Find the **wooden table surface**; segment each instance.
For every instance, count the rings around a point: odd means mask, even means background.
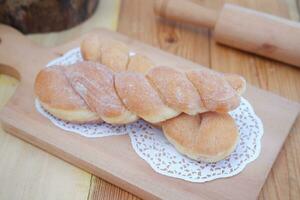
[[[176,24],[169,24],[157,20],[152,11],[152,1],[146,0],[123,0],[121,5],[119,21],[117,30],[124,34],[177,55],[184,57],[198,63],[220,71],[237,73],[243,75],[248,82],[256,86],[273,92],[292,100],[300,102],[300,69],[216,44],[211,37],[213,33],[205,29],[186,27]],[[67,163],[14,137],[7,134],[0,130],[0,199],[108,199],[139,199],[133,195],[105,181]],[[261,192],[259,199],[263,200],[272,199],[288,199],[295,200],[300,198],[300,116],[296,122],[275,163]],[[299,14],[296,0],[212,0],[192,0],[198,3],[219,10],[224,2],[233,2],[244,6],[299,21]],[[98,25],[96,19],[88,25],[72,32],[66,33],[64,37],[53,34],[46,38],[42,36],[34,36],[33,39],[47,45],[53,45],[73,36],[86,31],[92,27]],[[11,95],[13,90],[16,86],[16,80],[7,81],[8,78],[0,75],[0,104]],[[115,23],[113,19],[107,27],[113,28]]]

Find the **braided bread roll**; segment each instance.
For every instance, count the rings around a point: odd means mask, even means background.
[[[35,80],[34,90],[36,95],[39,100],[40,104],[50,113],[56,117],[64,120],[69,122],[78,123],[87,123],[100,122],[102,121],[97,113],[93,112],[86,104],[84,100],[77,94],[65,76],[62,72],[62,66],[53,66],[48,68],[45,68],[39,72]]]
[[[163,131],[166,137],[175,147],[179,152],[186,155],[191,158],[199,161],[214,162],[221,160],[228,156],[235,148],[238,142],[239,138],[238,130],[232,117],[227,113],[208,112],[200,115],[192,115],[201,111],[201,107],[199,108],[199,102],[197,96],[194,91],[187,84],[186,88],[192,98],[187,104],[179,105],[174,97],[175,85],[181,82],[186,82],[186,77],[178,75],[179,73],[172,70],[157,68],[149,71],[154,65],[151,60],[146,57],[138,54],[129,57],[126,65],[117,68],[112,65],[106,65],[116,71],[125,71],[123,70],[138,72],[146,74],[149,81],[154,86],[153,82],[162,87],[155,87],[159,91],[160,96],[163,96],[170,107],[179,107],[181,111],[189,114],[183,114],[165,121],[161,123]],[[246,83],[242,77],[234,74],[225,74],[222,79],[211,81],[211,78],[216,78],[213,73],[207,73],[212,76],[205,76],[205,73],[198,72],[190,72],[189,76],[204,94],[205,92],[208,98],[204,99],[209,108],[216,109],[214,101],[218,96],[218,92],[214,92],[215,86],[229,86],[221,83],[226,80],[240,96],[245,91]],[[84,40],[81,45],[81,51],[85,60],[93,60],[97,62],[104,63],[101,55],[106,52],[103,46],[103,41],[96,35],[92,35]],[[128,55],[128,52],[115,51],[116,54]],[[105,41],[111,44],[118,42],[112,41]],[[91,56],[97,51],[97,57]],[[201,74],[203,79],[197,79]],[[164,84],[169,81],[168,87]],[[177,104],[172,103],[174,99]],[[211,91],[205,88],[211,88]],[[122,46],[116,44],[114,46]],[[91,43],[89,42],[97,40]]]
[[[211,111],[226,112],[235,108],[239,105],[240,98],[236,91],[223,79],[218,75],[212,74],[205,70],[193,70],[186,73],[180,72],[175,69],[167,67],[156,67],[150,70],[146,76],[140,73],[130,72],[123,72],[115,73],[105,66],[94,62],[81,62],[62,68],[64,74],[73,88],[81,97],[86,103],[90,109],[98,114],[103,121],[112,124],[124,124],[133,122],[139,117],[151,123],[155,124],[175,117],[183,112],[190,115]],[[210,78],[211,82],[204,80],[203,76]],[[225,85],[220,85],[215,88],[213,87],[220,82]],[[202,95],[206,95],[205,99]]]
[[[149,122],[155,124],[161,122],[163,130],[168,140],[182,153],[193,159],[212,162],[222,159],[232,152],[238,139],[238,133],[234,121],[226,112],[235,108],[239,105],[240,95],[245,89],[245,80],[238,75],[224,75],[208,70],[193,70],[186,72],[182,72],[169,67],[153,67],[152,63],[147,57],[137,54],[133,56],[129,56],[129,49],[124,45],[116,42],[108,41],[103,42],[97,37],[90,37],[82,43],[81,48],[82,54],[85,59],[106,63],[106,66],[93,62],[81,62],[68,67],[58,66],[44,69],[38,74],[35,84],[35,92],[43,107],[55,116],[64,120],[79,123],[98,121],[102,120],[108,123],[115,124],[131,123],[140,117]],[[208,111],[217,111],[199,115],[195,115]],[[209,148],[202,145],[209,141]],[[133,72],[137,71],[145,74]],[[223,130],[227,134],[222,134]]]

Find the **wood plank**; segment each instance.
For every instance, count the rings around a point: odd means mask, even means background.
[[[139,198],[132,194],[114,185],[95,176],[94,175],[92,179],[91,186],[89,200],[121,200],[125,199],[128,200],[138,200]]]
[[[182,26],[178,24],[173,25],[157,19],[154,14],[153,9],[153,1],[141,0],[124,0],[122,4],[118,32],[141,41],[145,43],[162,49],[173,54],[184,57],[194,62],[199,63],[205,66],[209,65],[209,51],[206,50],[209,48],[208,38],[208,29],[202,29]]]

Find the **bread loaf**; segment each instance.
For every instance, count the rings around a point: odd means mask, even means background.
[[[113,124],[125,124],[133,122],[140,118],[153,124],[160,124],[166,137],[175,147],[178,151],[193,159],[208,162],[213,162],[225,158],[233,151],[237,143],[239,135],[234,120],[227,112],[236,108],[240,102],[240,96],[245,90],[246,83],[242,77],[234,74],[223,74],[207,69],[196,69],[183,72],[171,67],[161,66],[155,66],[149,58],[138,53],[132,54],[127,46],[114,41],[102,40],[98,37],[94,36],[84,40],[81,45],[81,51],[85,61],[76,63],[70,66],[55,66],[44,69],[38,74],[35,84],[35,93],[45,109],[58,118],[76,123],[102,121]]]

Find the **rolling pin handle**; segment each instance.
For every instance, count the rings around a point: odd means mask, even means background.
[[[203,26],[209,28],[209,29],[213,29],[218,19],[218,15],[219,15],[217,11],[206,8],[192,2],[184,0],[155,0],[154,7],[154,12],[159,16],[166,19],[186,24],[189,24],[197,26]]]

